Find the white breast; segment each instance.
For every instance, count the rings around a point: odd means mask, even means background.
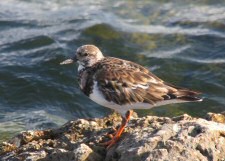
[[[131,109],[150,109],[154,107],[168,104],[175,103],[179,103],[186,102],[188,101],[184,101],[176,99],[170,100],[166,100],[158,102],[155,104],[154,105],[146,103],[138,103],[122,105],[119,105],[111,101],[110,102],[106,100],[102,92],[98,89],[97,83],[95,80],[93,88],[93,93],[91,93],[89,97],[90,97],[91,100],[105,107],[107,107],[111,109],[115,110],[125,116],[126,111],[130,110]]]
[[[103,94],[98,88],[96,80],[95,82],[94,80],[93,91],[90,95],[89,98],[95,102],[101,105],[106,107],[111,108],[111,106],[117,106],[115,105],[120,106],[112,102],[107,101],[103,95]]]
[[[97,83],[95,80],[93,88],[93,93],[91,93],[89,97],[90,97],[90,99],[99,104],[105,107],[107,107],[115,110],[123,115],[127,112],[126,111],[130,110],[131,109],[149,109],[153,107],[152,105],[145,103],[137,103],[130,105],[131,104],[123,105],[119,105],[111,101],[110,102],[106,100],[102,92],[98,89]]]

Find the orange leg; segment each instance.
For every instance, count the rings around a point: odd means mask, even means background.
[[[111,140],[107,142],[103,143],[103,145],[107,145],[107,149],[111,148],[119,139],[127,124],[128,123],[133,112],[134,111],[130,110],[129,111],[128,110],[124,119],[122,116],[122,122],[120,127],[116,132],[115,136],[113,136]]]

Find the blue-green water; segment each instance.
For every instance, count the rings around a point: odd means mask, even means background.
[[[102,117],[112,112],[92,102],[81,93],[78,87],[76,78],[77,70],[77,65],[60,66],[59,62],[71,56],[77,47],[84,44],[96,44],[107,55],[134,61],[147,67],[162,79],[175,84],[203,92],[205,98],[203,103],[188,103],[164,106],[149,110],[141,110],[137,112],[142,116],[149,114],[163,116],[173,116],[185,113],[195,116],[203,116],[208,112],[220,112],[225,110],[225,1],[201,0],[153,0],[149,1],[123,0],[118,1],[86,0],[79,2],[72,0],[1,0],[0,5],[0,141],[5,140],[21,130],[53,128],[63,124],[68,120],[77,118]]]

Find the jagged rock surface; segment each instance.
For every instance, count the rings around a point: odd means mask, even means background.
[[[131,160],[140,161],[144,160],[167,161],[190,161],[198,160],[205,161],[209,160],[212,161],[225,161],[225,127],[224,122],[225,118],[223,114],[217,114],[209,113],[205,119],[195,118],[185,114],[181,116],[172,118],[151,116],[147,116],[142,118],[133,118],[126,129],[118,143],[108,150],[99,144],[109,139],[106,134],[112,132],[112,127],[117,127],[120,123],[121,119],[119,115],[113,114],[103,119],[80,119],[69,122],[57,129],[38,131],[30,131],[22,132],[7,142],[4,142],[1,147],[0,156],[0,160],[8,160],[13,161],[28,160],[33,161],[37,160],[44,161],[85,161],[99,161],[103,160],[110,161],[133,161]]]

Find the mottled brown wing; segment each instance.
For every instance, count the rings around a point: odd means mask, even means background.
[[[111,101],[120,105],[126,104],[130,104],[142,102],[149,103],[153,105],[157,102],[165,99],[171,97],[166,94],[171,93],[177,92],[175,88],[164,85],[163,81],[151,73],[145,68],[135,63],[115,58],[106,59],[108,60],[103,60],[98,68],[98,70],[95,75],[95,78],[98,83],[98,86],[102,93],[104,93],[105,97],[108,101]]]

